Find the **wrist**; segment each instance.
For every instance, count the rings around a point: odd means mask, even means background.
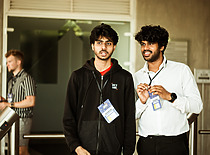
[[[78,153],[78,151],[83,147],[79,146],[77,148],[76,146],[75,152]]]
[[[10,103],[9,103],[11,108],[14,107],[14,103],[12,102]]]
[[[141,99],[140,98],[140,101],[142,104],[146,104],[147,99],[146,101],[145,101]]]
[[[172,103],[177,99],[177,95],[175,93],[171,93],[170,95],[170,99],[168,101]]]

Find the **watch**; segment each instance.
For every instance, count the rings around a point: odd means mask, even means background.
[[[9,105],[12,107],[14,107],[14,103],[13,102]]]
[[[168,101],[172,103],[177,99],[177,95],[175,93],[171,93],[171,100]]]

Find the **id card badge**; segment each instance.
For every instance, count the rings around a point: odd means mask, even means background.
[[[159,95],[153,95],[153,94],[149,92],[150,100],[151,98],[152,102],[153,110],[155,111],[162,108],[162,106],[160,100]]]
[[[7,99],[8,103],[12,103],[12,98],[13,98],[11,93],[8,93]]]
[[[109,99],[107,99],[104,103],[99,106],[98,107],[99,110],[102,115],[108,123],[110,123],[116,118],[119,116],[118,112],[117,112],[111,103]]]

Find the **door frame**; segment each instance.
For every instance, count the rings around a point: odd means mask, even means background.
[[[8,28],[8,17],[24,17],[28,18],[28,17],[37,18],[41,18],[62,19],[69,19],[90,20],[97,20],[112,21],[116,21],[129,22],[130,24],[130,32],[126,33],[127,36],[130,37],[130,49],[129,54],[130,54],[129,58],[129,62],[126,63],[127,66],[129,66],[129,71],[133,74],[135,71],[136,61],[135,63],[136,57],[136,44],[134,39],[134,35],[136,31],[136,0],[130,0],[130,16],[126,16],[126,17],[121,15],[115,16],[106,15],[102,14],[100,15],[96,14],[92,14],[90,15],[79,13],[67,14],[55,13],[57,12],[52,13],[48,13],[40,11],[38,14],[32,11],[16,10],[10,10],[10,1],[8,0],[3,0],[3,39],[2,44],[3,42],[3,47],[2,56],[3,54],[2,63],[2,68],[1,66],[2,74],[2,87],[1,85],[2,91],[2,96],[6,97],[7,77],[7,72],[6,59],[4,56],[7,51],[7,43],[8,45],[7,38],[7,34],[8,32],[12,32],[13,30],[12,28]]]

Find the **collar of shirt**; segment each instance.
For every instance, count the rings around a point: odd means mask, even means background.
[[[157,72],[163,67],[164,69],[167,65],[167,60],[165,55],[162,57],[164,58],[162,63],[159,67],[159,70]],[[152,71],[149,71],[148,66],[148,62],[145,62],[143,69],[144,72],[149,73]]]
[[[23,69],[19,72],[18,73],[16,76],[12,76],[16,78],[21,76],[21,75],[24,71],[24,69]]]

